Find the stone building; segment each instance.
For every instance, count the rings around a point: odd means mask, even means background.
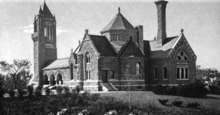
[[[56,18],[51,13],[45,2],[42,9],[40,6],[39,14],[35,17],[34,24],[34,34],[31,35],[34,43],[34,71],[35,81],[39,81],[39,85],[66,85],[70,87],[74,87],[78,85],[82,90],[93,90],[97,91],[108,90],[126,90],[128,87],[132,90],[144,90],[150,86],[154,86],[158,84],[169,85],[175,85],[185,83],[193,80],[196,76],[196,56],[185,37],[182,28],[179,36],[167,37],[166,32],[166,9],[167,1],[160,0],[155,2],[157,8],[158,18],[158,28],[157,37],[152,40],[144,40],[144,30],[142,24],[134,27],[122,14],[119,7],[118,12],[112,20],[100,31],[101,35],[91,35],[87,29],[81,42],[76,49],[71,51],[69,57],[61,59],[57,59],[56,34]]]

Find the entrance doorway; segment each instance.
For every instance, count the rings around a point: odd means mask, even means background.
[[[109,82],[108,81],[108,71],[104,70],[103,71],[102,82],[105,83]]]

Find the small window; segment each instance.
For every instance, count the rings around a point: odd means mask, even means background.
[[[120,33],[118,36],[119,41],[123,41],[122,36]]]
[[[110,74],[110,78],[113,79],[114,79],[114,71],[111,71]]]
[[[169,78],[167,76],[167,67],[164,67],[164,71],[163,69],[164,75],[164,79],[165,79]]]
[[[85,53],[86,63],[90,63],[90,56],[88,52],[86,54]]]
[[[157,81],[158,77],[158,71],[156,66],[154,69],[154,77]]]
[[[144,88],[141,86],[137,86],[137,90],[142,90]]]
[[[140,63],[138,63],[140,62],[136,63],[136,75],[139,75],[140,73]]]
[[[112,41],[117,41],[117,35],[115,34],[113,34],[113,38]]]

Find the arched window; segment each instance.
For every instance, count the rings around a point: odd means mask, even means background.
[[[154,79],[157,80],[158,78],[158,70],[156,66],[154,69]]]
[[[167,67],[164,67],[163,69],[164,79],[167,79],[168,78],[167,71]]]
[[[126,62],[124,66],[125,66],[125,74],[129,74],[130,72],[129,73],[130,69],[130,63],[128,62]]]
[[[45,75],[44,76],[43,80],[44,78],[44,84],[49,84],[48,77],[49,76]]]
[[[57,76],[57,84],[63,84],[62,75],[59,73]]]
[[[140,62],[136,63],[136,75],[139,75],[141,73],[140,70],[140,63],[138,63]]]
[[[50,85],[55,85],[55,78],[53,74],[51,74],[50,77]]]
[[[86,63],[90,63],[90,56],[88,52],[86,54],[85,53]]]
[[[179,80],[183,80],[181,79],[188,80],[188,76],[189,72],[188,69],[189,57],[187,53],[185,51],[181,50],[179,51],[178,51],[176,55],[176,59],[178,62],[176,72],[178,81]]]

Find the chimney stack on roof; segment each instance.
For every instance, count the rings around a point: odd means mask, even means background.
[[[166,37],[167,37],[166,32],[166,6],[168,2],[163,0],[157,0],[159,1],[155,1],[156,7],[157,5],[158,24],[157,40],[157,43],[162,46],[164,41],[165,41]]]

